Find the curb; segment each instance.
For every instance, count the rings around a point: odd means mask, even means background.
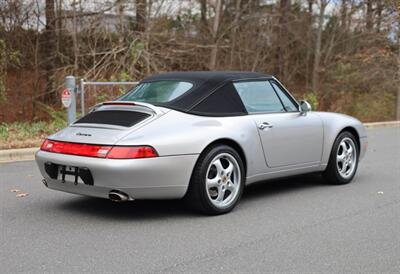
[[[14,149],[0,150],[0,163],[12,162],[17,161],[23,161],[34,160],[35,154],[39,149],[39,147],[34,147],[36,148],[32,148]]]
[[[386,121],[384,122],[380,122],[364,123],[365,128],[376,128],[393,127],[400,127],[400,121]]]
[[[5,163],[9,162],[22,161],[34,160],[36,151],[40,149],[37,147],[34,148],[13,149],[1,150],[0,151],[0,163]],[[396,127],[400,127],[400,121],[388,121],[386,122],[382,122],[364,123],[364,125],[367,129],[380,128]]]

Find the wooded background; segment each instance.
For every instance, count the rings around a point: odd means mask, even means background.
[[[237,70],[256,71],[275,75],[298,99],[305,98],[318,110],[348,113],[364,121],[392,120],[400,118],[400,33],[399,0],[181,0],[117,0],[113,1],[49,0],[1,0],[0,5],[0,122],[50,120],[49,109],[61,109],[60,96],[65,76],[72,75],[89,80],[106,81],[139,80],[148,75],[168,71],[209,70]]]

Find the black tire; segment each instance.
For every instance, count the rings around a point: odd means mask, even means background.
[[[359,158],[359,150],[357,141],[354,135],[348,131],[344,131],[339,134],[336,139],[333,145],[329,160],[328,165],[326,169],[322,174],[326,181],[330,184],[337,185],[341,185],[350,183],[354,177],[357,171]],[[347,138],[352,140],[354,144],[355,150],[356,155],[355,166],[351,174],[346,178],[341,175],[337,162],[337,155],[339,147],[342,141]]]
[[[228,213],[236,206],[242,195],[245,182],[245,173],[243,161],[237,151],[229,146],[220,144],[222,145],[215,145],[207,148],[200,156],[194,168],[186,195],[184,199],[187,204],[193,209],[204,214],[211,215],[216,215]],[[229,206],[222,208],[216,207],[210,200],[206,184],[207,172],[212,160],[220,154],[228,154],[236,160],[240,170],[240,182],[238,187],[238,191],[235,198],[234,198]]]

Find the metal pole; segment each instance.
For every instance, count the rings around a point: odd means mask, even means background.
[[[80,80],[80,84],[81,100],[81,117],[83,117],[85,113],[84,92],[85,92],[84,89],[85,82],[84,84],[84,79],[82,79]]]
[[[67,76],[65,79],[65,86],[71,93],[71,104],[67,109],[67,117],[68,125],[72,124],[76,119],[76,81],[74,76]]]

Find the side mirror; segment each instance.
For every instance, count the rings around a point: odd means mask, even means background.
[[[303,100],[301,101],[300,102],[300,110],[301,114],[304,114],[312,110],[312,107],[311,106],[307,101]]]

